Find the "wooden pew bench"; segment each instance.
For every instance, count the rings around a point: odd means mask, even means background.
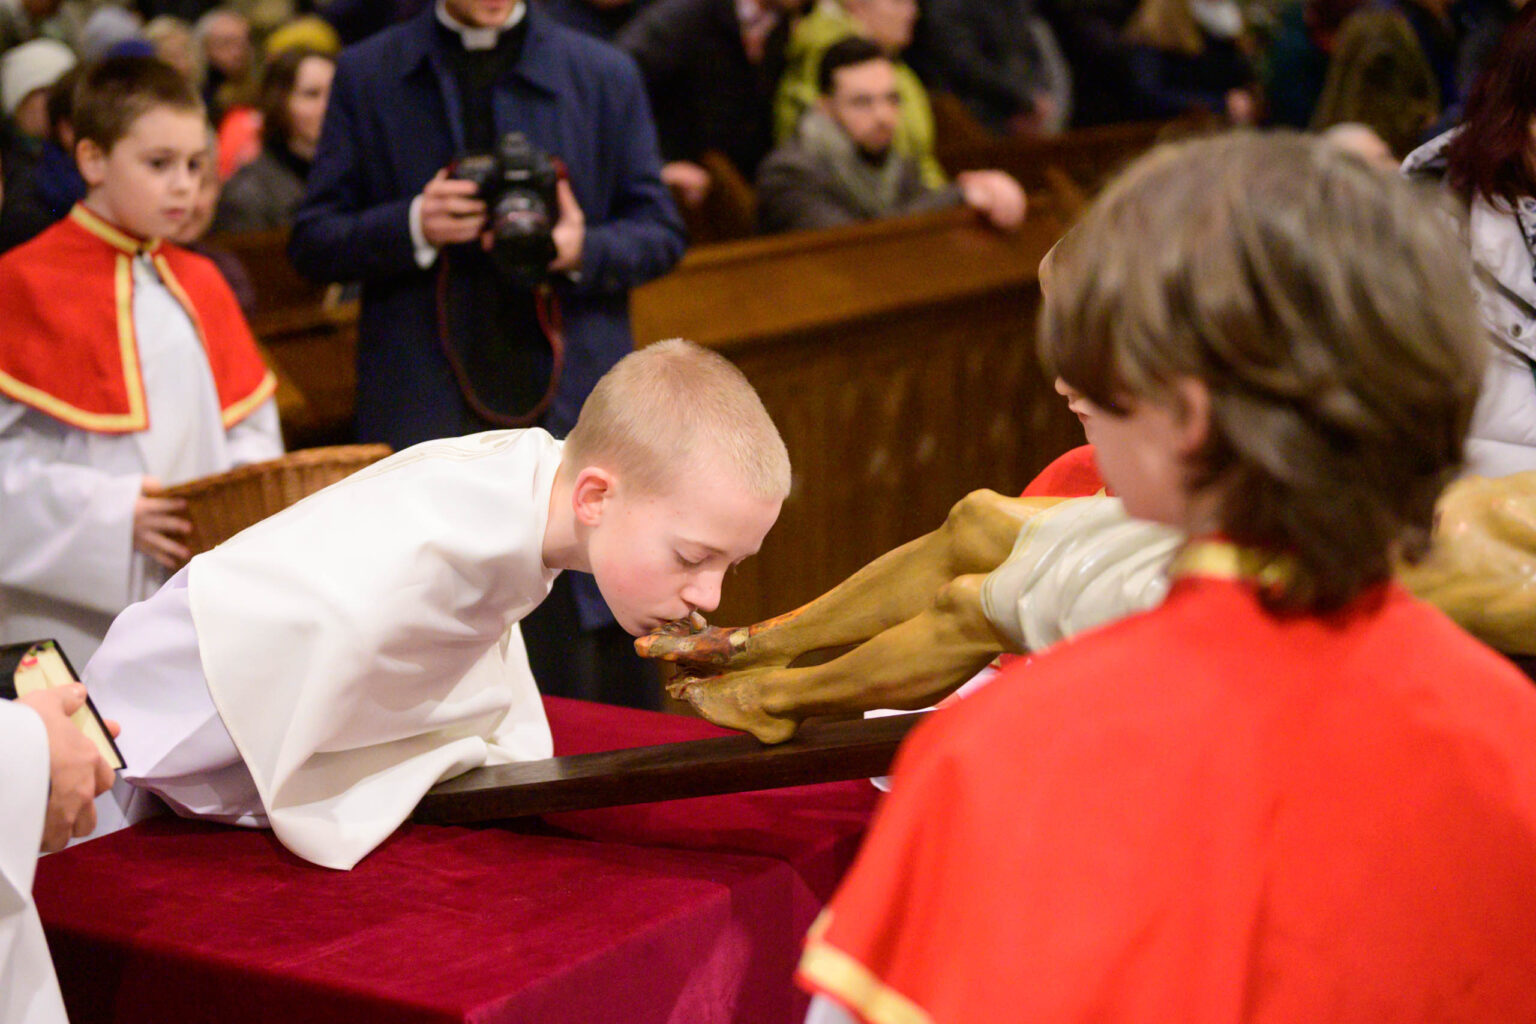
[[[760,555],[744,564],[729,583],[716,622],[749,622],[786,610],[824,591],[873,557],[939,525],[952,503],[980,486],[1016,493],[1051,458],[1082,440],[1082,431],[1039,368],[1033,341],[1038,299],[1037,263],[1062,231],[1062,219],[1047,198],[1035,204],[1023,230],[1010,236],[989,230],[969,211],[957,210],[829,230],[726,243],[692,250],[673,273],[636,291],[632,304],[637,345],[679,335],[718,349],[745,371],[783,433],[795,466],[794,489]]]
[[[341,299],[341,286],[316,284],[299,275],[286,255],[287,230],[214,236],[208,242],[239,257],[251,278],[257,302],[249,323],[279,381],[278,402],[286,442],[290,449],[351,441],[356,381],[355,360],[357,301]]]
[[[1207,121],[1187,118],[1170,121],[1131,122],[1077,129],[1052,138],[1041,139],[988,137],[969,130],[946,130],[941,122],[937,138],[937,154],[942,165],[951,175],[967,170],[993,168],[1008,172],[1022,183],[1032,199],[1040,192],[1063,193],[1064,185],[1084,197],[1091,197],[1129,162],[1161,141],[1209,129]]]

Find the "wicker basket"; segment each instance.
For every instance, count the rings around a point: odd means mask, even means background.
[[[193,524],[186,543],[194,555],[212,548],[242,530],[309,495],[392,453],[388,445],[371,444],[324,447],[298,451],[274,460],[242,466],[221,474],[199,478],[165,490],[167,496],[186,499],[186,514]]]

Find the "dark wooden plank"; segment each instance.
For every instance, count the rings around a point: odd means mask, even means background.
[[[958,132],[937,139],[937,157],[950,174],[972,169],[993,168],[1007,171],[1023,183],[1033,204],[1036,191],[1052,189],[1052,182],[1044,173],[1047,168],[1055,168],[1071,177],[1090,196],[1137,156],[1153,147],[1157,142],[1198,133],[1208,122],[1201,117],[1162,121],[1121,123],[1072,130],[1059,136],[1041,139],[1023,137],[985,138]]]
[[[807,722],[792,741],[768,747],[746,734],[572,756],[477,769],[431,788],[412,815],[415,821],[449,824],[514,818],[549,813],[863,778],[885,774],[902,739],[925,714],[912,714],[868,719]]]
[[[1005,233],[986,228],[974,211],[959,208],[825,229],[718,243],[691,250],[673,272],[634,291],[632,319],[636,345],[681,336],[714,348],[736,361],[744,349],[777,345],[787,338],[808,336],[833,340],[852,323],[908,314],[958,300],[1035,285],[1037,263],[1065,229],[1050,195],[1030,196],[1029,216],[1020,232]]]

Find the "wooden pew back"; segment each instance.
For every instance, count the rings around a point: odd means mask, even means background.
[[[731,577],[716,622],[745,623],[785,611],[821,593],[876,556],[940,525],[953,502],[980,486],[1015,494],[1050,459],[1083,439],[1080,428],[1039,368],[1032,339],[1039,300],[1037,263],[1063,229],[1059,213],[1043,199],[1022,231],[1011,236],[992,231],[962,209],[825,231],[721,244],[692,251],[674,273],[635,291],[633,307],[637,345],[679,335],[717,349],[739,365],[759,391],[785,438],[795,469],[795,488],[761,553]]]
[[[1201,119],[1183,119],[1175,121],[1132,122],[1078,129],[1047,139],[1007,138],[979,138],[969,132],[951,132],[937,137],[937,154],[943,167],[953,175],[965,170],[993,168],[1007,171],[1020,181],[1032,197],[1039,191],[1055,191],[1064,176],[1090,197],[1129,162],[1161,141],[1203,131],[1208,124]]]
[[[357,303],[341,300],[339,286],[317,284],[299,275],[286,255],[287,230],[215,235],[208,243],[239,256],[251,278],[257,301],[249,323],[279,381],[278,397],[285,438],[290,448],[346,443],[351,440],[356,381],[355,362]]]

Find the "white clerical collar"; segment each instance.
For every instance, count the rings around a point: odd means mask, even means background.
[[[463,24],[451,16],[447,9],[446,0],[436,0],[435,11],[438,22],[446,28],[460,37],[466,50],[487,50],[495,47],[501,34],[519,23],[525,15],[527,6],[526,1],[517,3],[513,10],[502,25],[488,28],[471,27]]]

